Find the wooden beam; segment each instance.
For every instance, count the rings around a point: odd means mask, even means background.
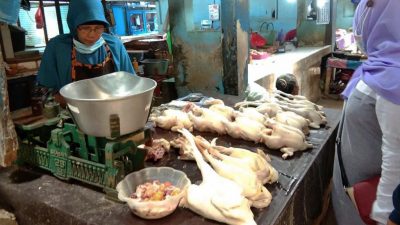
[[[4,60],[8,59],[9,58],[14,58],[14,52],[12,44],[11,34],[9,29],[8,24],[0,22],[0,39],[1,43],[0,43]]]
[[[64,34],[63,26],[62,24],[62,20],[60,8],[59,0],[55,0],[55,5],[57,20],[59,30],[59,34]]]
[[[43,0],[39,0],[39,8],[41,9],[42,13],[42,14],[44,25],[43,30],[44,28],[44,33],[46,45],[47,45],[49,39],[48,38],[47,28],[46,24],[45,13],[43,4]]]

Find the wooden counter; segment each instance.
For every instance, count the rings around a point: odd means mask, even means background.
[[[38,169],[30,170],[13,168],[0,169],[0,208],[4,207],[16,215],[19,225],[61,224],[66,225],[132,225],[195,225],[220,224],[216,222],[205,219],[187,209],[179,208],[171,215],[158,220],[143,220],[133,215],[126,205],[106,200],[104,194],[78,182],[64,182]],[[334,155],[334,144],[338,122],[340,118],[340,110],[326,109],[328,125],[318,130],[312,130],[309,140],[315,147],[310,150],[296,154],[293,158],[283,160],[279,151],[268,150],[262,145],[257,145],[250,142],[234,139],[222,135],[217,141],[219,145],[229,145],[251,149],[262,148],[271,156],[273,166],[279,171],[289,176],[280,175],[278,183],[266,186],[271,192],[273,199],[270,206],[262,210],[253,209],[256,222],[260,225],[283,224],[315,224],[321,214],[324,203],[323,198],[328,194]],[[200,173],[195,163],[176,160],[176,152],[172,152],[155,166],[170,166],[184,171],[194,184],[201,179]],[[171,137],[177,134],[156,128],[154,137]],[[203,133],[207,139],[215,136]],[[146,166],[154,166],[151,162]]]

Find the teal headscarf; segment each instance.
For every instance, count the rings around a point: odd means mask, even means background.
[[[108,28],[109,24],[104,15],[104,10],[100,0],[71,0],[69,3],[69,8],[67,17],[67,21],[69,28],[71,32],[75,37],[76,33],[76,30],[78,26],[85,23],[97,21],[104,24]]]
[[[15,1],[17,0],[13,1],[0,1],[0,21],[3,22],[11,24],[16,24],[17,22],[19,9],[20,7],[20,1]]]

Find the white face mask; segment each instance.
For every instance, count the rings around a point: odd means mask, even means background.
[[[74,46],[76,50],[80,53],[85,54],[90,54],[92,53],[102,46],[105,42],[105,41],[101,36],[93,45],[89,46],[82,43],[78,41],[74,38],[73,41]]]
[[[367,52],[367,46],[365,42],[364,44],[363,38],[364,26],[366,19],[370,13],[371,11],[371,7],[367,6],[366,6],[357,22],[358,22],[355,26],[354,35],[355,41],[359,50],[363,53],[366,54]]]

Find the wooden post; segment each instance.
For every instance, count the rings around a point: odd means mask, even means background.
[[[0,39],[1,43],[0,44],[2,49],[3,57],[6,61],[6,59],[15,58],[14,53],[12,45],[11,34],[9,29],[8,24],[4,23],[0,23]]]
[[[55,1],[55,5],[57,20],[59,30],[59,34],[64,34],[63,26],[62,24],[62,20],[60,8],[59,0],[57,0]]]
[[[3,57],[0,53],[0,168],[2,167],[11,166],[14,161],[16,160],[17,156],[18,145],[17,136],[14,126],[9,108],[9,100],[7,88],[7,84],[6,73],[5,69],[3,65]]]

